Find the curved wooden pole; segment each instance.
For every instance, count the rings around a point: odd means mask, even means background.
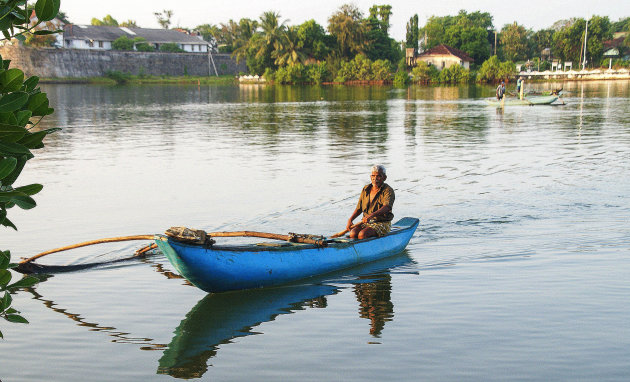
[[[208,232],[207,235],[211,237],[256,237],[272,239],[325,246],[326,244],[325,240],[307,238],[291,235],[285,235],[251,231],[237,231],[235,232]],[[92,245],[105,243],[138,240],[154,240],[155,235],[137,235],[130,236],[107,238],[83,242],[46,251],[31,257],[22,259],[18,264],[22,264],[29,263],[41,257],[54,253],[82,247]],[[158,247],[154,243],[137,251],[135,255],[142,255],[148,250]]]
[[[28,263],[36,259],[44,256],[50,254],[63,251],[77,248],[91,245],[111,242],[115,242],[137,240],[153,240],[155,235],[136,235],[134,236],[129,236],[109,238],[102,239],[84,242],[76,244],[58,248],[43,252],[29,258],[21,260],[18,264]]]
[[[330,236],[330,238],[336,238],[344,235],[352,229],[356,228],[357,227],[363,223],[361,222],[354,224],[348,229],[346,229],[335,234]]]
[[[326,244],[325,240],[301,237],[298,235],[286,235],[270,233],[251,231],[237,231],[233,232],[207,232],[207,235],[211,237],[256,237],[279,240],[301,243],[309,244],[313,244],[321,246],[325,246]]]

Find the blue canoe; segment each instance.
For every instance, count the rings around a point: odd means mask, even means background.
[[[388,235],[360,240],[354,240],[343,238],[326,240],[326,246],[288,242],[273,246],[256,244],[242,245],[213,245],[209,247],[203,245],[184,243],[164,235],[156,235],[155,240],[158,246],[179,273],[193,284],[206,292],[219,292],[280,285],[301,279],[331,272],[384,258],[401,252],[407,245],[419,224],[419,220],[415,218],[403,218],[392,225],[392,230]]]

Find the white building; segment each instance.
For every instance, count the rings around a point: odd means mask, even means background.
[[[439,70],[447,68],[453,65],[460,65],[466,69],[470,69],[470,63],[474,62],[474,59],[464,52],[455,48],[443,44],[434,47],[420,54],[415,57],[415,62],[424,61],[430,65],[434,65]]]
[[[64,28],[63,41],[63,47],[70,49],[112,50],[112,42],[121,37],[124,36],[132,40],[137,37],[145,38],[145,42],[153,46],[158,50],[162,44],[171,43],[175,43],[182,49],[187,52],[208,52],[209,48],[209,43],[203,40],[202,35],[195,35],[172,29],[152,29],[128,27],[100,26],[67,24]]]

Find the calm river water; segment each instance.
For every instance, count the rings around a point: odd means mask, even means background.
[[[420,381],[626,381],[630,371],[630,81],[565,83],[564,106],[509,107],[503,110],[486,106],[483,98],[493,95],[492,87],[395,89],[384,87],[242,87],[45,85],[56,112],[43,123],[64,128],[51,137],[20,178],[20,185],[36,182],[45,184],[33,211],[11,210],[10,216],[20,231],[1,230],[0,242],[16,259],[68,244],[105,237],[159,233],[176,224],[207,230],[253,230],[279,233],[296,232],[328,235],[343,229],[374,162],[387,166],[389,184],[396,190],[395,217],[420,217],[420,226],[405,252],[384,261],[280,288],[209,295],[185,283],[161,254],[80,271],[53,274],[35,287],[14,294],[14,304],[31,323],[27,325],[0,322],[5,338],[0,344],[0,380],[9,381],[169,381],[178,378],[226,381]],[[43,258],[45,264],[72,265],[123,258],[147,243],[126,242],[84,248]],[[529,89],[550,89],[559,84],[528,84]]]

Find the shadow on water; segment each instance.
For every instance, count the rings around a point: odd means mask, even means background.
[[[211,294],[205,296],[195,304],[178,325],[169,344],[155,343],[154,339],[135,335],[111,326],[89,321],[80,314],[60,307],[52,300],[46,299],[33,288],[26,289],[48,308],[65,316],[91,331],[105,333],[113,338],[112,342],[141,345],[140,350],[164,350],[156,372],[183,379],[200,378],[208,369],[208,360],[216,356],[221,345],[229,344],[236,338],[265,333],[253,329],[263,323],[273,321],[278,315],[290,314],[311,308],[325,308],[329,305],[326,298],[351,288],[359,304],[358,315],[370,321],[369,333],[374,337],[379,337],[386,323],[393,320],[394,308],[391,298],[391,272],[395,269],[416,273],[414,263],[406,250],[399,254],[385,259],[325,275],[277,288],[266,288]],[[155,270],[169,278],[179,278],[182,276],[166,273],[160,266],[153,266]],[[42,283],[53,276],[39,274]],[[151,263],[146,257],[142,262]]]

